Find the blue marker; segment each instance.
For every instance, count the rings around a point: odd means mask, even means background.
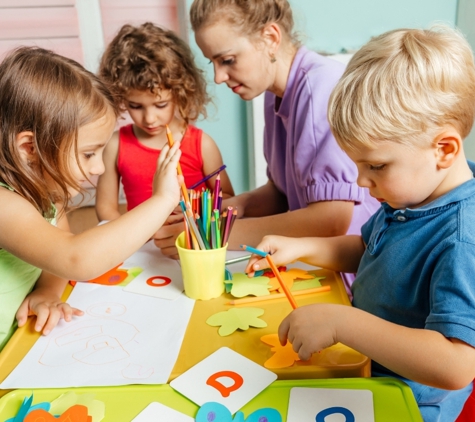
[[[240,245],[241,248],[253,253],[259,255],[263,257],[265,257],[269,254],[268,253],[257,249],[246,245]]]

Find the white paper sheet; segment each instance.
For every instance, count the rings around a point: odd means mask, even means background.
[[[188,416],[169,407],[157,402],[152,402],[138,415],[131,422],[194,422],[194,418]]]
[[[177,298],[184,290],[181,268],[178,261],[164,256],[158,248],[152,242],[148,242],[138,251],[134,254],[121,265],[121,268],[128,268],[139,267],[144,270],[126,286],[125,285],[124,290],[135,293],[172,300]]]
[[[85,315],[73,318],[69,323],[61,321],[49,335],[40,337],[25,357],[0,386],[1,389],[24,388],[48,388],[94,386],[108,386],[134,384],[161,384],[166,383],[176,361],[190,316],[195,302],[182,294],[174,301],[127,293],[119,286],[106,286],[90,283],[77,283],[67,302],[73,306],[85,311]]]

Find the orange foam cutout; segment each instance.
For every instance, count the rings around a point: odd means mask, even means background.
[[[263,364],[265,367],[270,369],[275,368],[284,368],[292,366],[295,362],[300,360],[297,353],[293,351],[291,343],[289,341],[284,347],[280,343],[277,334],[269,334],[261,337],[261,341],[271,346],[271,350],[275,354]]]
[[[24,422],[92,422],[92,416],[88,416],[88,410],[86,406],[80,405],[74,405],[69,408],[58,418],[56,418],[48,412],[43,409],[37,409],[32,411],[25,417]]]
[[[292,288],[295,279],[302,279],[302,280],[315,278],[314,274],[308,274],[308,272],[304,270],[296,268],[289,269],[288,271],[282,272],[279,267],[279,271],[282,279],[283,279],[289,290]],[[269,283],[271,286],[268,291],[273,291],[277,290],[282,293],[283,291],[276,277],[271,278]]]

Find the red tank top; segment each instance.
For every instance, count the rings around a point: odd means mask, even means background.
[[[133,132],[133,125],[131,124],[120,128],[119,136],[119,146],[117,163],[119,176],[121,177],[125,195],[127,200],[127,209],[130,210],[151,197],[153,177],[155,172],[160,150],[154,149],[141,144]],[[180,162],[186,185],[191,186],[206,176],[203,173],[203,161],[201,151],[202,130],[190,125],[188,125],[181,143],[181,149],[182,153]],[[197,191],[206,186],[204,184],[196,187]]]

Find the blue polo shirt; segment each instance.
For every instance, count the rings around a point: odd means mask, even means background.
[[[397,210],[384,203],[362,228],[362,236],[367,247],[360,263],[355,281],[352,287],[354,306],[388,321],[408,327],[438,331],[446,337],[457,338],[475,347],[475,179],[472,179],[426,205],[416,209]],[[404,379],[410,385],[426,421],[451,421],[456,419],[472,389],[472,384],[462,390],[448,391],[426,386]],[[373,361],[373,375],[401,377]],[[469,163],[473,172],[475,168],[474,163]]]

